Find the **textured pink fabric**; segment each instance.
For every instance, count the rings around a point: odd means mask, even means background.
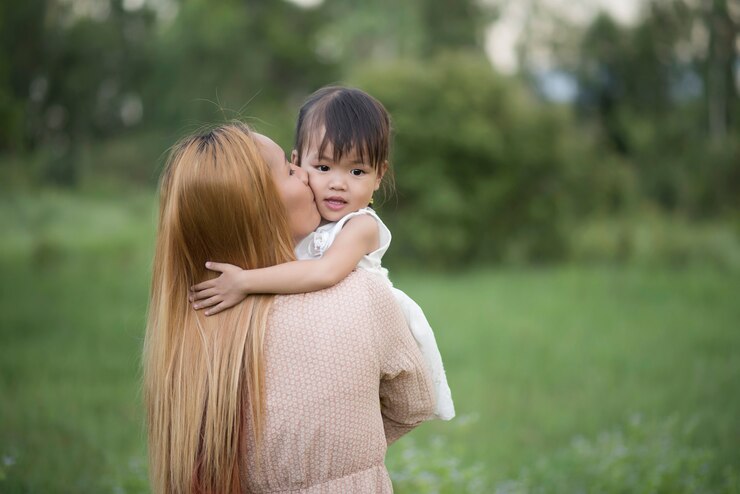
[[[250,493],[280,492],[323,493],[390,493],[392,488],[384,462],[387,445],[431,416],[435,407],[432,384],[418,349],[385,280],[359,269],[338,285],[320,292],[276,297],[268,322],[265,347],[266,377],[266,411],[263,446],[259,460],[255,457],[249,419],[245,418],[242,462],[240,466],[242,491]]]

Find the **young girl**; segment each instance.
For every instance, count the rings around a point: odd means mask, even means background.
[[[215,314],[238,303],[251,293],[291,294],[320,290],[337,284],[357,267],[380,275],[390,283],[386,269],[381,266],[381,258],[390,245],[391,233],[371,208],[373,193],[378,189],[387,170],[390,139],[390,121],[388,113],[378,101],[360,90],[340,87],[325,87],[311,95],[299,112],[295,147],[290,160],[306,170],[322,221],[321,226],[298,244],[295,250],[298,260],[261,269],[243,270],[233,265],[211,262],[205,264],[208,269],[222,273],[219,277],[193,286],[191,298],[195,309],[209,308],[205,315]],[[402,291],[392,288],[414,337],[428,366],[435,385],[436,417],[445,420],[453,418],[455,413],[441,358],[433,333],[421,308]]]

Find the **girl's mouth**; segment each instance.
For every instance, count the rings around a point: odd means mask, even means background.
[[[341,209],[348,203],[344,199],[337,197],[330,197],[325,199],[324,200],[324,204],[330,209],[336,211]]]

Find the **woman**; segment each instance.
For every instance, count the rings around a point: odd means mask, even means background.
[[[150,475],[155,493],[294,492],[392,492],[383,461],[387,444],[431,416],[434,406],[432,385],[398,307],[383,282],[366,273],[355,273],[330,290],[290,296],[251,296],[231,310],[206,318],[188,305],[188,287],[210,275],[205,266],[206,259],[218,259],[251,269],[293,260],[293,245],[318,226],[319,218],[304,171],[288,164],[281,149],[266,137],[255,134],[242,124],[230,124],[186,139],[173,149],[160,185],[160,212],[144,358],[144,387],[148,416]]]

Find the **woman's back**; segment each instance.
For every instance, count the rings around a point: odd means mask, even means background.
[[[244,421],[241,463],[242,488],[243,492],[391,492],[391,484],[383,463],[387,444],[431,416],[434,406],[432,386],[418,349],[406,327],[404,318],[385,283],[380,278],[358,270],[335,287],[318,292],[276,297],[268,321],[265,344],[265,411],[262,448],[258,461],[248,418]]]

